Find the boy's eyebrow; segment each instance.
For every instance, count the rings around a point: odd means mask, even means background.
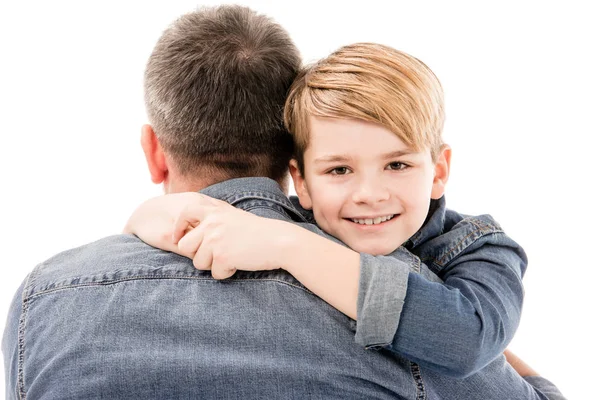
[[[417,152],[410,149],[403,149],[405,150],[400,150],[394,151],[387,153],[382,157],[384,158],[392,158],[415,154]]]
[[[350,160],[352,158],[344,155],[327,155],[318,158],[313,161],[316,163],[320,163],[339,162],[346,162]]]
[[[352,157],[345,155],[325,155],[314,160],[314,163],[320,163],[341,162],[346,162],[351,161]],[[408,149],[398,150],[386,153],[382,156],[382,159],[387,159],[405,156],[415,154],[416,152],[412,150]]]

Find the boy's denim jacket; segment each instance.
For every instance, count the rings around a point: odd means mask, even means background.
[[[455,377],[465,377],[480,369],[501,353],[512,339],[519,324],[524,293],[522,279],[528,261],[523,249],[506,235],[497,222],[488,215],[468,216],[446,209],[444,197],[431,203],[429,215],[423,227],[401,247],[385,258],[361,254],[361,266],[356,341],[366,347],[382,347],[390,349],[421,365]]]
[[[524,293],[522,279],[527,263],[527,258],[522,248],[507,236],[496,221],[490,215],[468,216],[446,209],[444,197],[431,201],[429,214],[422,228],[402,246],[388,256],[374,256],[361,253],[359,292],[357,308],[356,342],[365,347],[375,349],[384,348],[396,352],[412,361],[439,373],[459,378],[467,376],[480,369],[502,353],[513,337],[519,324]],[[303,209],[297,198],[291,197],[292,203],[308,222],[316,224],[311,212]],[[340,242],[312,226],[310,230]]]

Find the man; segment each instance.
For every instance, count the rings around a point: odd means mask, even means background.
[[[457,380],[423,371],[417,365],[388,352],[367,351],[354,343],[355,323],[307,291],[293,277],[281,271],[238,273],[232,280],[214,281],[208,272],[195,270],[188,259],[150,247],[132,235],[116,235],[61,253],[36,267],[19,289],[10,309],[3,347],[7,376],[7,398],[52,399],[136,398],[145,399],[192,398],[228,399],[315,398],[444,398],[493,399],[511,397],[497,388],[511,386],[521,399],[546,398],[518,376],[502,357],[467,379]],[[300,65],[299,53],[283,29],[271,21],[237,5],[204,9],[181,17],[161,36],[148,63],[145,82],[146,104],[151,124],[142,128],[142,145],[153,182],[163,184],[166,194],[200,190],[258,215],[303,223],[305,217],[287,200],[281,189],[287,187],[287,164],[292,152],[291,139],[282,128],[281,111],[287,91]],[[542,389],[553,388],[545,381],[539,382]],[[272,178],[232,179],[259,176]]]

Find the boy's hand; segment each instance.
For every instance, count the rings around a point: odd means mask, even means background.
[[[522,360],[513,353],[507,349],[504,351],[504,355],[507,361],[516,371],[519,375],[523,377],[530,376],[535,376],[540,375]]]
[[[124,233],[129,233],[137,236],[145,242],[155,247],[165,250],[175,252],[180,254],[177,245],[172,240],[173,224],[186,206],[196,203],[204,196],[195,192],[180,193],[164,195],[150,199],[141,204],[134,212],[128,221],[124,229]]]
[[[175,224],[173,236],[173,242],[179,241],[179,254],[193,258],[194,267],[203,270],[211,270],[214,279],[224,279],[230,277],[238,270],[256,271],[283,268],[318,296],[353,319],[357,319],[357,305],[360,270],[360,254],[317,234],[294,224],[284,221],[259,217],[236,208],[224,202],[203,196],[200,201],[191,204],[183,211]],[[196,226],[188,232],[184,233],[189,226]]]
[[[178,243],[179,253],[193,259],[194,266],[201,270],[212,270],[212,276],[216,279],[224,279],[233,275],[237,269],[250,271],[275,269],[280,268],[278,255],[292,239],[293,233],[288,234],[289,229],[298,228],[293,225],[282,221],[258,217],[250,213],[238,209],[225,202],[208,197],[204,196],[199,200],[186,206],[175,223],[173,231],[173,242]],[[194,228],[186,233],[190,226]]]

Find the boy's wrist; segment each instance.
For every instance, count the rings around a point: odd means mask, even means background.
[[[299,256],[295,253],[299,250],[298,244],[301,240],[302,228],[284,221],[272,220],[277,226],[274,226],[275,238],[271,251],[273,255],[272,262],[274,268],[281,268],[293,275],[294,265],[294,260]]]

